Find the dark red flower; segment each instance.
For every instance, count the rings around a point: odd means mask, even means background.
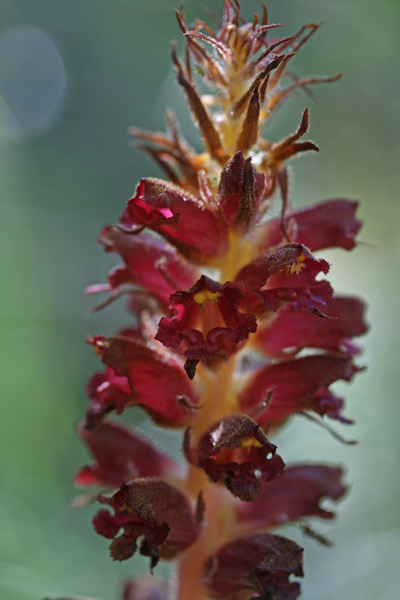
[[[281,536],[266,534],[260,534],[236,539],[224,545],[211,557],[205,577],[205,583],[212,597],[224,600],[233,600],[239,597],[239,593],[249,592],[256,592],[257,596],[252,596],[253,600],[294,600],[300,595],[300,587],[298,583],[293,583],[289,581],[291,574],[302,578],[303,574],[302,562],[303,549],[294,542]]]
[[[339,500],[345,493],[347,488],[343,484],[341,480],[343,475],[342,469],[321,465],[300,465],[286,468],[284,474],[264,487],[260,496],[255,502],[247,504],[241,504],[237,506],[237,512],[240,519],[253,526],[257,531],[274,527],[305,517],[317,516],[326,519],[332,519],[335,514],[321,507],[320,503],[325,499]]]
[[[186,496],[178,489],[162,480],[155,478],[139,478],[122,487],[110,497],[98,496],[101,503],[109,505],[113,509],[114,515],[107,510],[100,510],[93,519],[94,528],[100,535],[113,540],[110,547],[110,552],[113,559],[121,561],[130,558],[136,551],[138,538],[142,539],[139,551],[145,556],[150,556],[153,567],[160,557],[167,559],[172,558],[192,544],[200,531],[193,511]],[[123,533],[117,537],[122,528]]]
[[[340,247],[350,251],[355,245],[355,237],[363,224],[355,215],[359,202],[342,199],[333,199],[288,213],[285,218],[286,229],[293,232],[292,241],[300,243],[315,251],[327,248]],[[258,237],[261,250],[266,250],[272,246],[276,246],[284,242],[280,219],[276,219],[258,229]]]
[[[310,312],[295,312],[290,305],[281,308],[274,318],[258,329],[256,339],[257,347],[263,352],[270,356],[277,357],[282,357],[289,354],[294,354],[304,348],[318,348],[326,350],[343,352],[350,355],[357,352],[359,348],[350,342],[351,338],[362,335],[368,330],[364,320],[364,305],[360,300],[350,297],[338,297],[333,298],[332,302],[323,308],[323,313],[328,318],[323,318]]]
[[[241,269],[235,279],[235,283],[239,284],[247,299],[241,305],[251,311],[260,312],[266,309],[277,310],[283,301],[290,302],[294,310],[308,310],[323,307],[331,301],[332,295],[332,289],[328,282],[316,280],[318,273],[328,273],[329,265],[325,260],[315,258],[304,245],[292,243],[275,249],[257,258]]]
[[[147,346],[142,340],[132,337],[116,337],[104,338],[100,336],[90,340],[104,363],[114,371],[115,375],[128,379],[132,394],[126,399],[125,407],[136,405],[146,409],[156,422],[167,423],[172,426],[181,426],[190,421],[193,413],[189,406],[195,406],[198,401],[197,397],[188,379],[181,362],[169,352],[162,353]],[[104,413],[110,410],[110,406],[103,406]],[[105,399],[113,399],[111,392]],[[98,401],[96,397],[96,406]]]
[[[214,257],[227,249],[227,230],[223,220],[217,208],[211,210],[209,206],[205,206],[203,201],[194,197],[190,193],[175,185],[153,178],[141,179],[134,197],[129,200],[121,221],[125,227],[145,227],[158,232],[168,241],[192,259]]]
[[[138,235],[126,233],[117,227],[105,227],[100,236],[100,242],[104,245],[107,252],[114,252],[120,255],[124,262],[123,266],[116,267],[109,273],[108,285],[91,286],[87,289],[88,293],[95,293],[99,291],[109,291],[114,293],[127,284],[138,286],[159,298],[163,303],[167,303],[169,296],[178,288],[191,286],[196,279],[196,269],[179,256],[175,248],[153,235],[142,233]]]
[[[327,388],[335,381],[341,379],[349,381],[357,370],[349,357],[331,354],[304,357],[269,365],[259,370],[251,379],[249,383],[240,396],[239,401],[242,409],[257,420],[261,424],[265,424],[283,420],[292,414],[300,411],[309,410],[336,418],[343,402],[331,394]],[[339,402],[339,406],[335,406],[335,401]]]
[[[239,344],[248,338],[249,334],[255,331],[257,326],[254,315],[240,311],[238,307],[244,297],[237,285],[230,282],[221,284],[203,275],[188,292],[177,292],[170,297],[170,308],[176,312],[176,316],[161,318],[156,339],[162,342],[165,346],[175,348],[184,345],[184,355],[191,361],[197,361],[218,356],[225,358],[239,349]]]
[[[276,446],[269,441],[258,424],[245,415],[236,414],[223,419],[212,427],[201,437],[196,448],[191,448],[190,429],[186,433],[184,446],[187,459],[203,468],[212,481],[217,482],[221,480],[231,493],[242,500],[248,502],[253,501],[260,496],[262,486],[261,481],[267,482],[279,476],[283,473],[284,464],[281,458],[275,454]]]
[[[149,442],[135,432],[125,427],[109,422],[104,422],[95,428],[88,429],[83,421],[78,425],[78,432],[82,440],[86,443],[96,461],[83,467],[75,477],[74,482],[79,487],[85,487],[95,485],[115,488],[127,483],[134,478],[150,476],[161,476],[167,473],[171,475],[178,472],[178,464],[166,454],[157,449]]]

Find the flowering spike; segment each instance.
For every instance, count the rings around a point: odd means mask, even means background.
[[[332,519],[335,513],[321,502],[341,500],[346,492],[341,468],[320,464],[303,464],[285,467],[285,447],[276,448],[276,432],[291,416],[301,415],[349,445],[323,418],[353,423],[341,413],[345,403],[331,388],[337,380],[350,381],[361,369],[353,363],[360,350],[354,339],[366,332],[363,303],[357,298],[335,295],[327,278],[330,264],[317,253],[328,248],[354,249],[360,225],[356,202],[337,197],[299,210],[293,207],[295,199],[288,162],[303,152],[320,150],[314,142],[303,140],[309,129],[309,108],[305,108],[296,132],[279,141],[264,138],[264,127],[278,108],[297,88],[316,99],[309,86],[339,77],[297,77],[288,65],[319,27],[315,22],[304,26],[294,35],[268,38],[269,31],[282,25],[270,23],[266,6],[261,1],[262,13],[246,23],[239,0],[221,0],[222,18],[209,10],[212,26],[198,19],[189,28],[181,7],[175,14],[186,44],[183,59],[172,45],[172,62],[206,149],[198,154],[183,137],[173,113],[166,113],[166,134],[131,129],[139,146],[162,170],[167,180],[143,176],[122,214],[119,225],[104,228],[99,238],[106,251],[118,254],[122,261],[109,274],[106,283],[90,286],[87,292],[109,294],[97,308],[127,296],[130,325],[114,336],[89,338],[105,369],[92,377],[86,389],[91,402],[79,433],[94,459],[75,476],[76,486],[98,486],[114,492],[98,498],[103,507],[92,520],[96,531],[111,541],[110,552],[113,560],[127,560],[137,552],[149,557],[152,570],[160,559],[178,559],[172,589],[148,580],[133,580],[126,585],[123,600],[196,600],[222,599],[296,600],[301,585],[292,578],[303,576],[302,549],[294,542],[270,532],[278,526],[296,521],[304,533],[327,545],[327,538],[315,532],[308,518]],[[135,431],[105,419],[110,411],[122,413],[132,405],[144,409],[157,425],[181,430],[185,468]],[[194,79],[197,71],[210,92],[205,95]],[[270,218],[274,202],[277,218]]]

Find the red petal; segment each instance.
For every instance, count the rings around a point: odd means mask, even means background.
[[[260,350],[270,356],[278,357],[283,356],[289,352],[295,353],[305,347],[318,348],[334,351],[342,351],[350,354],[354,354],[355,348],[349,341],[353,337],[361,335],[368,331],[364,319],[364,305],[359,299],[348,297],[335,297],[330,304],[323,309],[324,313],[328,318],[322,318],[310,312],[294,312],[290,306],[283,307],[272,320],[258,330],[256,338],[257,345]]]
[[[157,422],[177,426],[181,426],[191,420],[192,412],[186,407],[190,405],[195,406],[198,401],[184,370],[183,365],[169,353],[161,354],[148,347],[138,339],[126,337],[116,337],[112,338],[94,338],[92,341],[105,364],[113,369],[118,377],[127,377],[132,390],[131,395],[125,406],[138,405],[148,411]],[[182,398],[188,399],[187,405],[182,402]]]
[[[182,287],[187,288],[195,282],[195,271],[183,258],[179,257],[175,249],[156,237],[144,234],[134,235],[122,231],[117,227],[105,227],[100,236],[100,241],[105,247],[107,252],[116,252],[124,260],[125,266],[114,269],[109,275],[109,285],[112,291],[122,285],[131,284],[140,286],[165,302],[174,291]]]
[[[254,591],[258,594],[257,598],[272,600],[294,600],[300,595],[300,587],[298,583],[291,583],[289,579],[290,575],[303,576],[302,563],[303,549],[294,542],[281,536],[264,534],[239,538],[222,546],[211,559],[205,578],[205,582],[213,598],[232,600],[239,597],[239,593]]]
[[[112,369],[108,368],[104,373],[95,373],[87,385],[87,393],[91,401],[86,417],[88,426],[92,427],[96,426],[105,414],[110,411],[115,409],[116,413],[119,414],[123,412],[132,394],[128,379],[123,376],[117,376]]]
[[[346,488],[341,481],[343,473],[341,469],[320,465],[300,465],[286,468],[283,476],[273,481],[263,488],[260,498],[251,504],[240,504],[237,508],[239,518],[252,523],[257,530],[261,528],[269,528],[305,517],[316,516],[326,519],[332,518],[335,514],[320,507],[320,502],[326,498],[338,500],[345,494]]]
[[[95,459],[95,462],[83,468],[75,478],[75,484],[79,487],[84,487],[88,485],[100,485],[113,488],[118,487],[136,477],[153,476],[162,475],[169,471],[171,473],[177,470],[177,464],[171,458],[157,450],[154,446],[129,429],[113,423],[107,422],[102,423],[94,429],[88,429],[82,421],[79,426],[78,431],[80,436],[88,446]]]
[[[102,510],[95,516],[93,523],[97,533],[109,538],[113,537],[114,541],[111,545],[111,553],[114,560],[124,560],[129,557],[136,551],[136,539],[141,537],[140,553],[151,557],[153,567],[160,556],[164,558],[172,558],[193,543],[197,537],[199,531],[197,522],[193,511],[185,495],[178,489],[162,480],[154,478],[139,478],[122,487],[110,497],[99,496],[99,500],[109,505],[114,511],[114,515]],[[119,538],[115,538],[121,528],[124,532]]]
[[[294,241],[301,243],[308,247],[313,251],[334,247],[340,247],[350,251],[355,245],[355,237],[361,227],[362,223],[355,215],[359,202],[342,199],[332,199],[288,214],[285,219],[287,223],[294,221],[293,229],[295,233]],[[281,228],[280,219],[276,219],[261,228],[259,232],[261,241],[260,249],[265,249],[282,243],[283,237]]]
[[[270,443],[258,424],[247,416],[237,414],[223,419],[208,430],[201,438],[196,449],[189,449],[190,441],[187,434],[185,442],[185,448],[188,459],[202,467],[214,483],[221,480],[233,495],[246,502],[253,501],[261,494],[261,481],[269,481],[283,473],[284,464],[280,456],[275,456],[276,446]]]
[[[240,312],[237,307],[244,296],[235,284],[228,282],[223,285],[203,275],[188,292],[177,292],[170,297],[170,308],[178,314],[173,317],[165,317],[161,319],[156,339],[168,347],[178,348],[182,343],[186,346],[184,354],[189,360],[198,360],[220,356],[225,358],[239,349],[238,345],[248,337],[250,333],[256,330],[256,319],[252,314]]]
[[[245,306],[249,309],[257,312],[266,309],[276,310],[279,306],[282,299],[292,303],[294,310],[306,310],[323,306],[331,300],[332,291],[329,284],[325,281],[317,282],[316,277],[320,272],[327,273],[329,269],[328,263],[324,260],[315,258],[307,248],[300,244],[292,243],[274,250],[257,258],[241,269],[234,281],[242,287],[246,296]]]
[[[193,259],[201,257],[212,257],[224,251],[227,246],[227,233],[225,225],[219,215],[204,207],[203,203],[186,191],[176,186],[157,179],[142,179],[136,191],[136,195],[128,201],[127,207],[121,219],[124,225],[129,226],[135,225],[147,227],[162,234],[165,238],[185,254]]]
[[[304,357],[267,366],[256,373],[240,396],[240,406],[248,414],[253,415],[260,424],[270,423],[286,419],[289,415],[299,411],[308,410],[313,410],[321,414],[326,414],[330,416],[333,408],[329,401],[334,397],[330,395],[326,388],[335,381],[341,379],[349,381],[357,370],[352,363],[351,359],[345,356],[328,354]]]

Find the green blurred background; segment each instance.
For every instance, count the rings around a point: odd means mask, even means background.
[[[73,474],[87,458],[74,433],[74,424],[86,410],[85,382],[98,364],[84,340],[87,334],[110,333],[123,322],[122,303],[87,319],[84,314],[93,301],[81,292],[88,284],[104,281],[108,268],[117,262],[95,244],[102,225],[116,221],[140,176],[157,175],[157,169],[129,145],[127,130],[133,124],[151,129],[162,128],[166,104],[176,109],[193,144],[200,145],[174,81],[169,58],[170,39],[180,37],[172,10],[179,0],[1,0],[0,51],[0,142],[1,238],[1,416],[0,597],[5,600],[23,600],[83,594],[108,600],[119,598],[121,580],[146,569],[147,561],[140,558],[114,565],[107,556],[107,542],[94,533],[89,522],[94,509],[71,510]],[[398,231],[399,120],[398,116],[400,0],[269,0],[271,21],[286,23],[291,34],[303,23],[325,20],[325,25],[294,61],[298,75],[345,73],[341,82],[315,88],[324,103],[318,106],[299,93],[279,114],[267,133],[274,140],[295,130],[305,105],[311,108],[311,135],[323,152],[293,162],[293,199],[296,205],[336,196],[362,199],[361,215],[365,222],[360,238],[364,243],[354,253],[328,252],[334,285],[340,292],[354,292],[368,299],[371,334],[362,340],[366,351],[359,361],[369,368],[346,390],[347,414],[358,421],[352,429],[338,426],[343,435],[360,439],[357,447],[343,446],[315,426],[295,418],[279,439],[284,459],[328,460],[348,466],[351,494],[340,507],[340,517],[332,524],[315,524],[336,542],[331,550],[306,539],[294,528],[289,532],[307,548],[303,598],[310,600],[392,600],[400,599],[399,554],[399,411],[397,374],[400,237]],[[202,15],[204,0],[184,2],[189,19]],[[244,11],[251,18],[259,3],[243,0]],[[162,432],[158,436],[165,444],[176,445],[176,437]],[[130,423],[143,419],[134,409],[123,417]],[[208,4],[217,11],[221,0],[209,0]]]

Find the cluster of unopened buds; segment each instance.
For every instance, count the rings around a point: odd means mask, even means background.
[[[190,28],[181,10],[176,12],[187,46],[182,61],[173,48],[175,71],[207,150],[198,155],[182,137],[173,114],[167,112],[167,134],[133,130],[140,146],[165,172],[167,179],[143,178],[126,206],[118,225],[105,227],[99,238],[106,251],[118,254],[123,262],[109,273],[107,284],[89,287],[89,293],[107,292],[103,306],[125,295],[132,323],[112,337],[95,336],[89,340],[105,367],[88,384],[90,405],[78,431],[95,459],[74,478],[78,487],[97,486],[101,508],[92,521],[96,532],[110,540],[111,558],[123,562],[138,552],[149,557],[152,571],[160,559],[176,559],[176,573],[168,588],[151,577],[131,581],[125,588],[125,600],[206,600],[210,598],[229,600],[293,600],[299,596],[303,549],[296,543],[271,531],[293,521],[324,542],[306,521],[312,516],[330,520],[334,514],[320,502],[340,499],[345,493],[342,468],[312,463],[285,465],[285,450],[273,444],[277,431],[298,413],[330,429],[325,419],[351,422],[342,415],[343,401],[329,389],[336,380],[349,381],[359,369],[352,361],[359,350],[351,339],[366,332],[362,302],[352,297],[335,295],[325,276],[330,267],[318,252],[327,248],[353,249],[360,225],[354,200],[332,199],[299,210],[292,209],[287,161],[300,153],[319,150],[312,141],[301,141],[308,129],[309,109],[304,110],[297,132],[274,144],[260,135],[277,108],[297,89],[311,94],[309,85],[338,78],[311,77],[299,80],[291,69],[293,57],[319,27],[309,23],[291,37],[275,37],[277,24],[269,24],[266,7],[250,24],[243,22],[238,0],[224,0],[222,19],[209,10],[213,26],[198,20]],[[129,407],[141,407],[157,425],[181,431],[184,465],[136,432],[108,418],[110,412],[122,413]],[[273,217],[272,200],[278,202],[278,216]],[[211,94],[198,92],[207,85]]]

